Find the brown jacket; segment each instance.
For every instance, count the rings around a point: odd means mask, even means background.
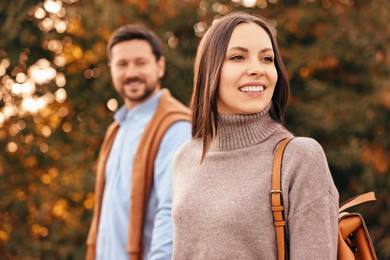
[[[143,228],[143,222],[149,194],[153,179],[154,165],[154,160],[157,154],[159,148],[159,144],[168,128],[177,121],[190,121],[190,113],[188,108],[172,97],[167,89],[162,89],[163,93],[159,101],[156,111],[147,126],[140,140],[134,160],[132,175],[129,220],[128,240],[127,249],[132,260],[141,260],[143,256],[142,234]],[[119,128],[119,123],[115,121],[109,126],[102,144],[97,164],[97,174],[95,186],[95,203],[92,221],[87,240],[87,250],[86,259],[91,260],[95,260],[97,234],[98,230],[100,214],[105,182],[105,165],[114,140]]]

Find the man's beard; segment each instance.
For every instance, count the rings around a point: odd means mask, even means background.
[[[143,93],[139,96],[133,97],[133,95],[129,94],[131,95],[126,94],[126,91],[122,90],[123,91],[122,94],[124,98],[132,102],[138,102],[136,103],[142,102],[150,97],[154,92],[159,85],[158,81],[157,83],[156,81],[154,85],[149,84],[148,86],[147,82],[139,78],[130,78],[124,81],[123,84],[124,85],[129,84],[134,81],[137,81],[144,85]],[[126,86],[122,87],[125,88],[125,87]]]
[[[157,84],[155,84],[154,87],[150,88],[149,86],[145,88],[145,89],[142,95],[138,97],[132,97],[126,96],[127,99],[133,102],[141,102],[149,98],[153,93],[157,87]]]

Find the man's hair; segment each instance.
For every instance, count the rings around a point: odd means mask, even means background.
[[[267,21],[263,18],[239,11],[235,11],[215,21],[202,38],[197,51],[194,67],[194,87],[191,101],[192,123],[192,134],[194,138],[201,138],[203,141],[203,146],[202,161],[212,141],[216,134],[218,118],[217,105],[218,91],[222,66],[224,61],[229,41],[233,31],[238,24],[245,23],[254,23],[263,28],[270,38],[275,56],[275,66],[278,74],[278,78],[272,98],[272,106],[269,113],[274,120],[283,124],[284,122],[284,112],[288,99],[290,90],[288,76],[278,48],[276,40],[272,33]]]
[[[111,51],[114,45],[121,42],[136,39],[143,40],[147,41],[150,45],[153,53],[156,59],[159,60],[162,55],[162,46],[161,42],[159,38],[152,30],[148,29],[145,25],[141,24],[129,24],[120,27],[113,33],[107,45],[107,58],[109,62],[112,58]]]

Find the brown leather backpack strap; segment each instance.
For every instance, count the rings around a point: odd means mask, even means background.
[[[286,243],[285,230],[286,222],[283,215],[284,207],[282,203],[281,177],[282,158],[284,150],[289,141],[291,141],[292,137],[288,137],[282,141],[276,151],[273,164],[272,179],[271,200],[271,207],[273,215],[276,234],[278,255],[278,260],[288,259],[288,255]]]
[[[354,197],[346,201],[341,205],[339,209],[339,213],[349,208],[360,204],[366,202],[376,200],[374,192],[367,192],[369,193],[362,194]]]

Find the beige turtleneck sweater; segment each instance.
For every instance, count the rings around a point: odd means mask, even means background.
[[[262,112],[251,115],[221,115],[217,135],[201,165],[200,161],[202,152],[202,140],[195,139],[183,145],[176,155],[174,162],[173,183],[173,212],[174,234],[173,259],[180,260],[259,259],[277,259],[276,241],[270,202],[272,164],[275,148],[280,140],[292,135],[268,115],[269,107]],[[312,138],[296,137],[288,144],[283,157],[282,180],[283,200],[288,229],[290,259],[337,259],[338,192],[332,179],[322,147]]]

